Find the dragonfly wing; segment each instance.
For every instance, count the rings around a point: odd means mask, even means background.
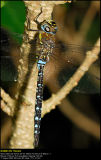
[[[86,73],[79,82],[78,85],[71,91],[74,92],[78,93],[91,94],[100,93],[100,68],[99,70],[96,66],[96,69],[94,64],[93,68],[94,66],[94,70],[98,69],[97,70],[98,73],[94,74],[96,73],[92,72],[92,69],[90,69],[91,71],[86,72]],[[69,80],[76,71],[79,68],[75,66],[71,67],[73,68],[66,68],[62,69],[58,76],[59,83],[61,87]]]
[[[56,56],[59,57],[60,63],[61,69],[59,75],[59,82],[61,86],[64,85],[75,72],[82,63],[84,61],[86,54],[87,51],[91,51],[94,46],[95,45],[90,44],[82,45],[82,46],[78,44],[79,45],[71,44],[67,44],[67,45],[61,42],[58,43],[55,48],[56,52]],[[80,81],[78,85],[78,86],[73,89],[73,92],[86,93],[99,93],[100,91],[100,61],[98,57],[98,60],[94,63],[91,66],[89,70]],[[58,65],[57,68],[59,67]],[[98,47],[97,45],[96,47]],[[55,58],[55,55],[54,56]]]

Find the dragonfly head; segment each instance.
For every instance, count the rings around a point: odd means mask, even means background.
[[[53,20],[47,21],[46,20],[42,22],[40,28],[41,26],[41,30],[49,34],[51,34],[55,35],[57,31],[58,28],[57,28],[56,24]]]

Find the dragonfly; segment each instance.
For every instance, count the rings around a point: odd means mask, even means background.
[[[84,58],[85,57],[81,58],[83,53],[86,53],[87,50],[91,50],[93,45],[83,46],[71,44],[65,44],[60,41],[56,42],[55,40],[55,36],[58,31],[58,28],[56,24],[53,20],[47,21],[45,20],[41,22],[38,22],[37,18],[41,15],[42,11],[42,7],[41,10],[39,14],[35,17],[34,21],[37,25],[38,30],[34,30],[30,28],[30,22],[28,19],[28,25],[27,27],[28,31],[38,31],[38,36],[36,36],[32,44],[36,45],[37,51],[35,58],[37,62],[38,71],[38,75],[36,93],[35,113],[34,122],[34,137],[35,139],[34,144],[35,148],[37,148],[39,143],[40,127],[41,119],[41,112],[43,96],[43,71],[45,67],[51,60],[53,57],[53,62],[55,62],[55,67],[58,68],[60,67],[61,69],[58,76],[59,78],[59,82],[61,86],[65,84],[67,80],[71,77],[78,67],[82,62]],[[1,54],[1,82],[6,81],[17,81],[17,71],[15,68],[14,64],[10,65],[11,62],[12,64],[12,57],[14,56],[8,56],[6,53],[9,49],[8,47],[9,39],[6,42],[5,37],[1,42],[1,51],[5,52],[5,56]],[[92,82],[92,79],[98,82],[99,84],[100,77],[99,79],[99,74],[97,75],[91,72],[92,73],[87,73],[84,78],[80,81],[79,85],[73,90],[74,92],[89,93],[89,92],[94,93],[99,93],[99,87],[94,86]],[[58,51],[65,53],[68,51],[72,54],[66,54],[59,57],[58,57],[57,53],[55,56],[54,52],[60,52]],[[11,72],[11,76],[5,78],[5,75],[4,70],[10,74]],[[99,61],[97,61],[94,65],[97,69],[99,66]],[[32,63],[30,64],[30,59],[32,62],[32,57],[29,57],[29,65],[33,65]],[[56,62],[59,61],[61,65],[57,67]],[[67,69],[65,66],[64,68],[65,64],[66,66],[70,65],[71,66]],[[78,53],[78,57],[75,56],[75,53]],[[16,60],[16,55],[13,60],[17,61]],[[13,71],[11,71],[12,69],[12,65],[13,67]],[[18,50],[18,47],[15,49]]]
[[[42,12],[42,8],[41,7],[41,12],[38,14],[34,20],[34,21],[38,26],[39,30],[37,30],[38,31],[41,30],[42,32],[43,33],[39,33],[39,47],[37,48],[37,52],[38,52],[37,56],[38,62],[37,60],[38,74],[37,86],[36,93],[36,97],[35,110],[34,125],[35,123],[34,128],[34,140],[35,138],[34,144],[35,148],[38,147],[39,139],[40,129],[41,113],[42,105],[43,95],[42,97],[43,91],[43,71],[45,64],[49,61],[49,57],[52,52],[54,45],[55,41],[55,37],[54,35],[56,34],[57,28],[56,24],[53,20],[47,21],[45,20],[40,23],[39,23],[37,19],[38,19],[38,18]],[[35,31],[37,31],[36,30],[31,29],[30,28],[30,22],[28,19],[28,25],[27,27],[28,31]]]

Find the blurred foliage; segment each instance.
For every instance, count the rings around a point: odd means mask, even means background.
[[[1,3],[0,7],[2,8],[6,3],[6,1],[1,1],[0,3]]]
[[[1,55],[6,55],[6,54],[10,55],[10,48],[15,46],[13,45],[15,44],[10,44],[12,38],[16,40],[20,43],[22,42],[22,37],[16,36],[17,34],[12,34],[10,33],[15,33],[22,34],[24,31],[24,25],[26,12],[25,11],[25,6],[23,1],[6,1],[6,3],[3,3],[5,1],[2,1],[2,6],[4,6],[1,9],[1,27],[7,30],[5,30],[2,29],[1,32],[1,43],[4,39],[5,40],[2,48],[4,48],[8,51],[7,53],[1,49]],[[1,82],[1,86],[6,89],[6,88],[11,86],[15,75],[17,75],[17,72],[12,60],[6,59],[5,58],[5,63],[2,59],[1,64]],[[9,31],[10,34],[9,34],[5,31]],[[9,41],[10,38],[10,43]],[[5,48],[8,47],[7,49]],[[12,45],[14,46],[11,46]],[[3,82],[4,81],[6,82]]]
[[[72,15],[72,12],[74,12],[76,16],[75,17],[75,24],[74,22],[77,31],[79,31],[80,27],[80,25],[81,25],[86,13],[90,7],[90,6],[92,2],[92,1],[79,1],[75,3],[71,3],[67,5],[67,4],[66,2],[65,6],[67,9],[67,14],[71,13],[69,14]],[[90,26],[86,36],[86,40],[92,44],[94,44],[97,40],[100,34],[100,25],[99,14],[98,11],[95,17],[92,22],[91,26]],[[73,17],[69,17],[71,18]]]
[[[93,21],[88,33],[86,38],[90,43],[91,41],[93,45],[94,44],[100,35],[100,22],[99,15],[97,14]]]
[[[23,1],[6,1],[5,6],[1,8],[1,26],[5,28],[11,32],[16,32],[21,34],[21,32],[22,34],[24,30],[25,14],[25,6]]]

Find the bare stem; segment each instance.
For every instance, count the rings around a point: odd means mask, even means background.
[[[1,109],[10,116],[13,116],[15,107],[15,100],[13,100],[1,87],[1,99],[2,97],[1,104]]]
[[[95,46],[92,50],[92,51],[87,52],[87,54],[84,60],[84,61],[75,73],[70,79],[64,86],[64,87],[61,88],[57,94],[52,95],[52,97],[46,101],[44,103],[43,107],[42,116],[48,112],[52,109],[56,107],[55,106],[60,104],[62,100],[66,97],[75,86],[77,86],[80,80],[88,70],[92,63],[97,60],[99,52],[100,52],[100,42],[100,38],[99,38],[95,45]],[[99,46],[97,49],[96,46],[96,45]]]

